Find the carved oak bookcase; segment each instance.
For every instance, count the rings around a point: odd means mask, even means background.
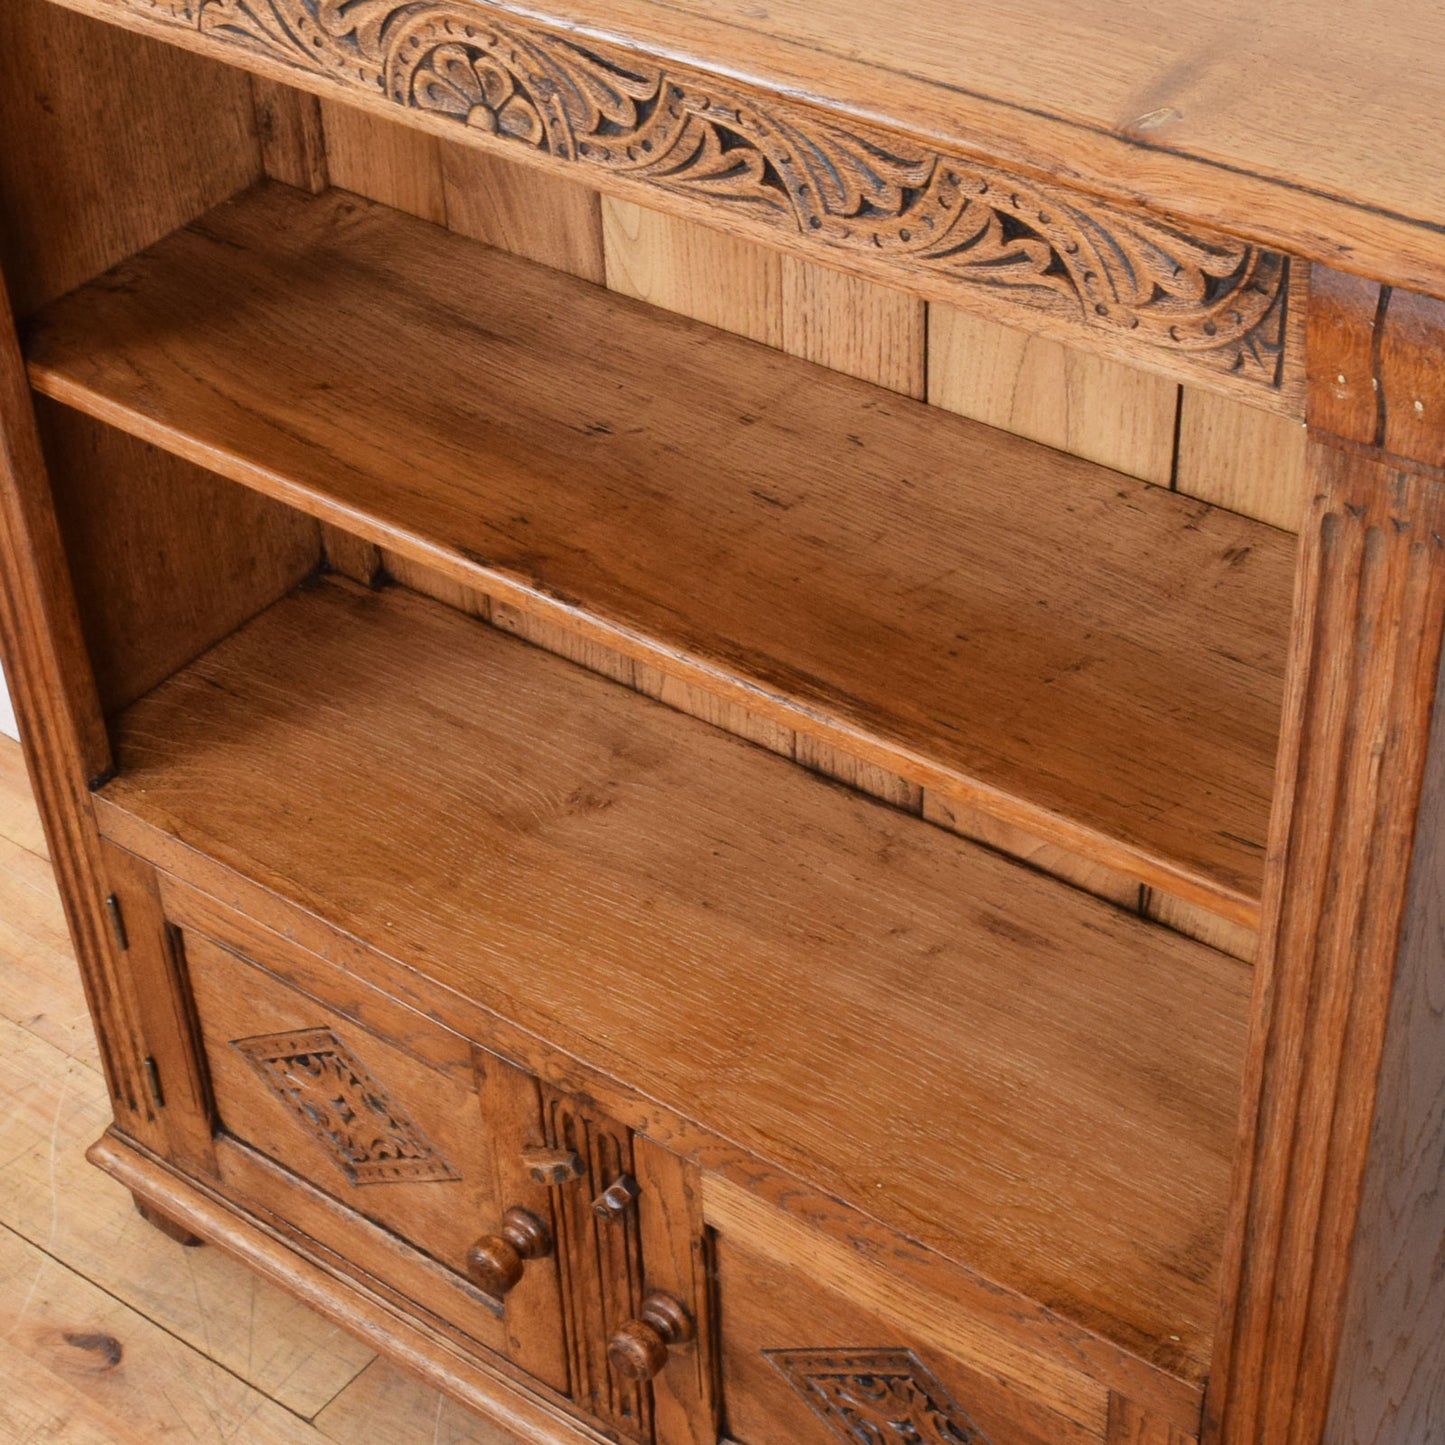
[[[1321,174],[1294,184],[1170,138],[1193,102],[1163,100],[1121,130],[991,101],[939,71],[971,44],[1003,45],[1045,7],[910,0],[867,56],[853,0],[773,8],[554,0],[551,8],[454,0],[8,0],[0,10],[0,242],[10,307],[0,324],[0,634],[115,1105],[93,1156],[162,1228],[225,1248],[524,1440],[642,1445],[1186,1445],[1419,1444],[1443,1432],[1445,1042],[1437,695],[1445,584],[1445,250],[1434,228]],[[602,194],[917,305],[948,306],[1308,429],[1308,506],[1299,543],[1288,532],[623,295],[579,244]],[[1305,36],[1272,94],[1293,97],[1281,149],[1320,105]],[[445,206],[421,199],[420,145],[446,147]],[[1104,85],[1104,28],[1072,60]],[[1415,153],[1426,204],[1438,158]]]

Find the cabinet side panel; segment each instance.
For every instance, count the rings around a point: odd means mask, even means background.
[[[1411,1195],[1410,1173],[1432,1156],[1428,1129],[1440,1127],[1439,1055],[1421,1051],[1440,1036],[1438,953],[1430,960],[1434,852],[1426,785],[1442,767],[1435,713],[1445,611],[1445,399],[1435,360],[1445,348],[1445,302],[1397,305],[1388,290],[1316,267],[1311,301],[1308,477],[1315,495],[1305,533],[1269,862],[1242,1140],[1238,1153],[1233,1224],[1225,1252],[1224,1306],[1208,1400],[1205,1439],[1235,1445],[1320,1445],[1321,1440],[1417,1440],[1420,1435],[1330,1435],[1328,1417],[1337,1371],[1348,1396],[1350,1371],[1375,1367],[1341,1354],[1348,1318],[1389,1334],[1382,1295],[1367,1306],[1364,1295],[1398,1288],[1416,1309],[1406,1280],[1366,1279],[1372,1250],[1403,1248],[1429,1225],[1389,1217],[1396,1186]],[[1417,819],[1427,827],[1416,853]]]
[[[102,703],[107,713],[125,707],[275,600],[321,564],[320,528],[314,519],[71,410],[42,400],[37,407],[58,516]]]
[[[27,315],[259,179],[261,164],[249,78],[211,61],[37,0],[5,0],[0,12],[0,254],[17,314]]]
[[[0,658],[14,702],[34,790],[66,911],[118,1123],[136,1138],[158,1144],[157,1122],[142,1079],[143,1040],[133,997],[125,981],[104,911],[104,888],[88,782],[109,768],[110,753],[53,511],[29,393],[4,288],[0,284]]]
[[[1340,1358],[1326,1439],[1339,1445],[1410,1445],[1445,1437],[1445,1153],[1445,713],[1438,684],[1429,763],[1416,839],[1411,891],[1388,1022],[1372,1138],[1347,1298]]]

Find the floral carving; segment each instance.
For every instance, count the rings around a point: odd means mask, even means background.
[[[312,1135],[354,1185],[453,1180],[460,1177],[426,1139],[404,1111],[394,1104],[349,1048],[330,1029],[322,1028],[236,1040],[232,1044],[308,1133]]]
[[[804,1350],[765,1351],[765,1355],[845,1445],[989,1445],[986,1438],[950,1396],[934,1374],[910,1350]]]
[[[197,0],[199,29],[387,96],[391,101],[539,151],[715,205],[901,271],[985,289],[1084,328],[1189,358],[1192,363],[1273,389],[1282,383],[1289,284],[1288,258],[1223,236],[1203,235],[1125,213],[1067,189],[1025,181],[998,168],[939,154],[899,138],[835,126],[819,111],[769,100],[766,105],[714,78],[661,67],[630,53],[496,16],[473,0]]]

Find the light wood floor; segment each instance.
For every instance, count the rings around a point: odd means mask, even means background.
[[[156,1441],[238,1442],[244,1445],[325,1445],[513,1445],[507,1437],[373,1355],[365,1346],[211,1248],[182,1249],[138,1219],[127,1193],[84,1161],[83,1152],[109,1121],[95,1045],[18,746],[0,736],[0,1445],[147,1445]]]

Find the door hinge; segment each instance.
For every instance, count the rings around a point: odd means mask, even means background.
[[[104,906],[111,927],[115,942],[120,951],[125,952],[129,950],[129,942],[120,902],[117,896],[112,893],[106,897]]]

